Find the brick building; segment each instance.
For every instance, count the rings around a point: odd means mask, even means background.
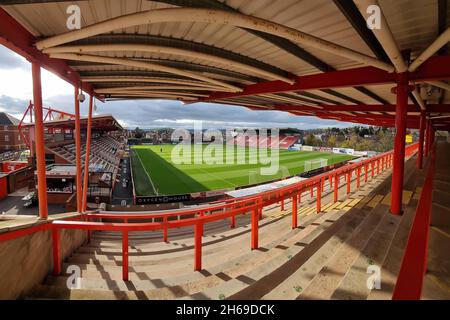
[[[0,112],[0,153],[9,151],[22,150],[27,148],[24,142],[19,133],[18,126],[20,121],[16,118],[4,112]]]

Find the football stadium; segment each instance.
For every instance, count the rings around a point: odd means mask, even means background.
[[[317,308],[310,300],[450,300],[450,191],[450,4],[448,0],[191,0],[106,0],[64,1],[0,0],[0,285],[0,300],[179,300],[172,304],[152,304],[150,311],[179,316],[213,317],[215,302],[234,307],[236,299],[247,314],[286,318],[305,306]],[[129,316],[138,307],[113,303]],[[284,309],[277,300],[292,300]]]

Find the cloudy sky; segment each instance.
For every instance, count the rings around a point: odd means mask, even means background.
[[[295,116],[285,112],[269,111],[252,111],[243,107],[203,103],[185,105],[177,101],[155,100],[138,100],[134,101],[97,102],[97,114],[111,113],[124,127],[134,128],[138,126],[142,128],[163,127],[182,128],[192,128],[194,120],[201,120],[204,128],[251,127],[276,127],[280,128],[291,127],[302,129],[319,128],[334,126],[343,127],[352,125],[340,122],[323,120],[316,118]],[[32,95],[31,65],[25,59],[6,48],[0,45],[0,111],[8,112],[20,119],[24,112]],[[42,85],[44,105],[73,113],[73,87],[53,74],[43,69],[42,74]],[[81,115],[86,115],[88,106],[86,102],[81,105]]]

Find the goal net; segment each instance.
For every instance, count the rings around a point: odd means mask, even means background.
[[[310,160],[305,161],[304,166],[304,171],[306,172],[317,169],[323,167],[327,166],[328,162],[328,159],[320,158],[316,159]]]

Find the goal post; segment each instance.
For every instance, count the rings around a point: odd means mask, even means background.
[[[324,158],[318,158],[316,159],[304,161],[304,172],[306,172],[320,168],[324,167],[328,165],[328,159]]]

